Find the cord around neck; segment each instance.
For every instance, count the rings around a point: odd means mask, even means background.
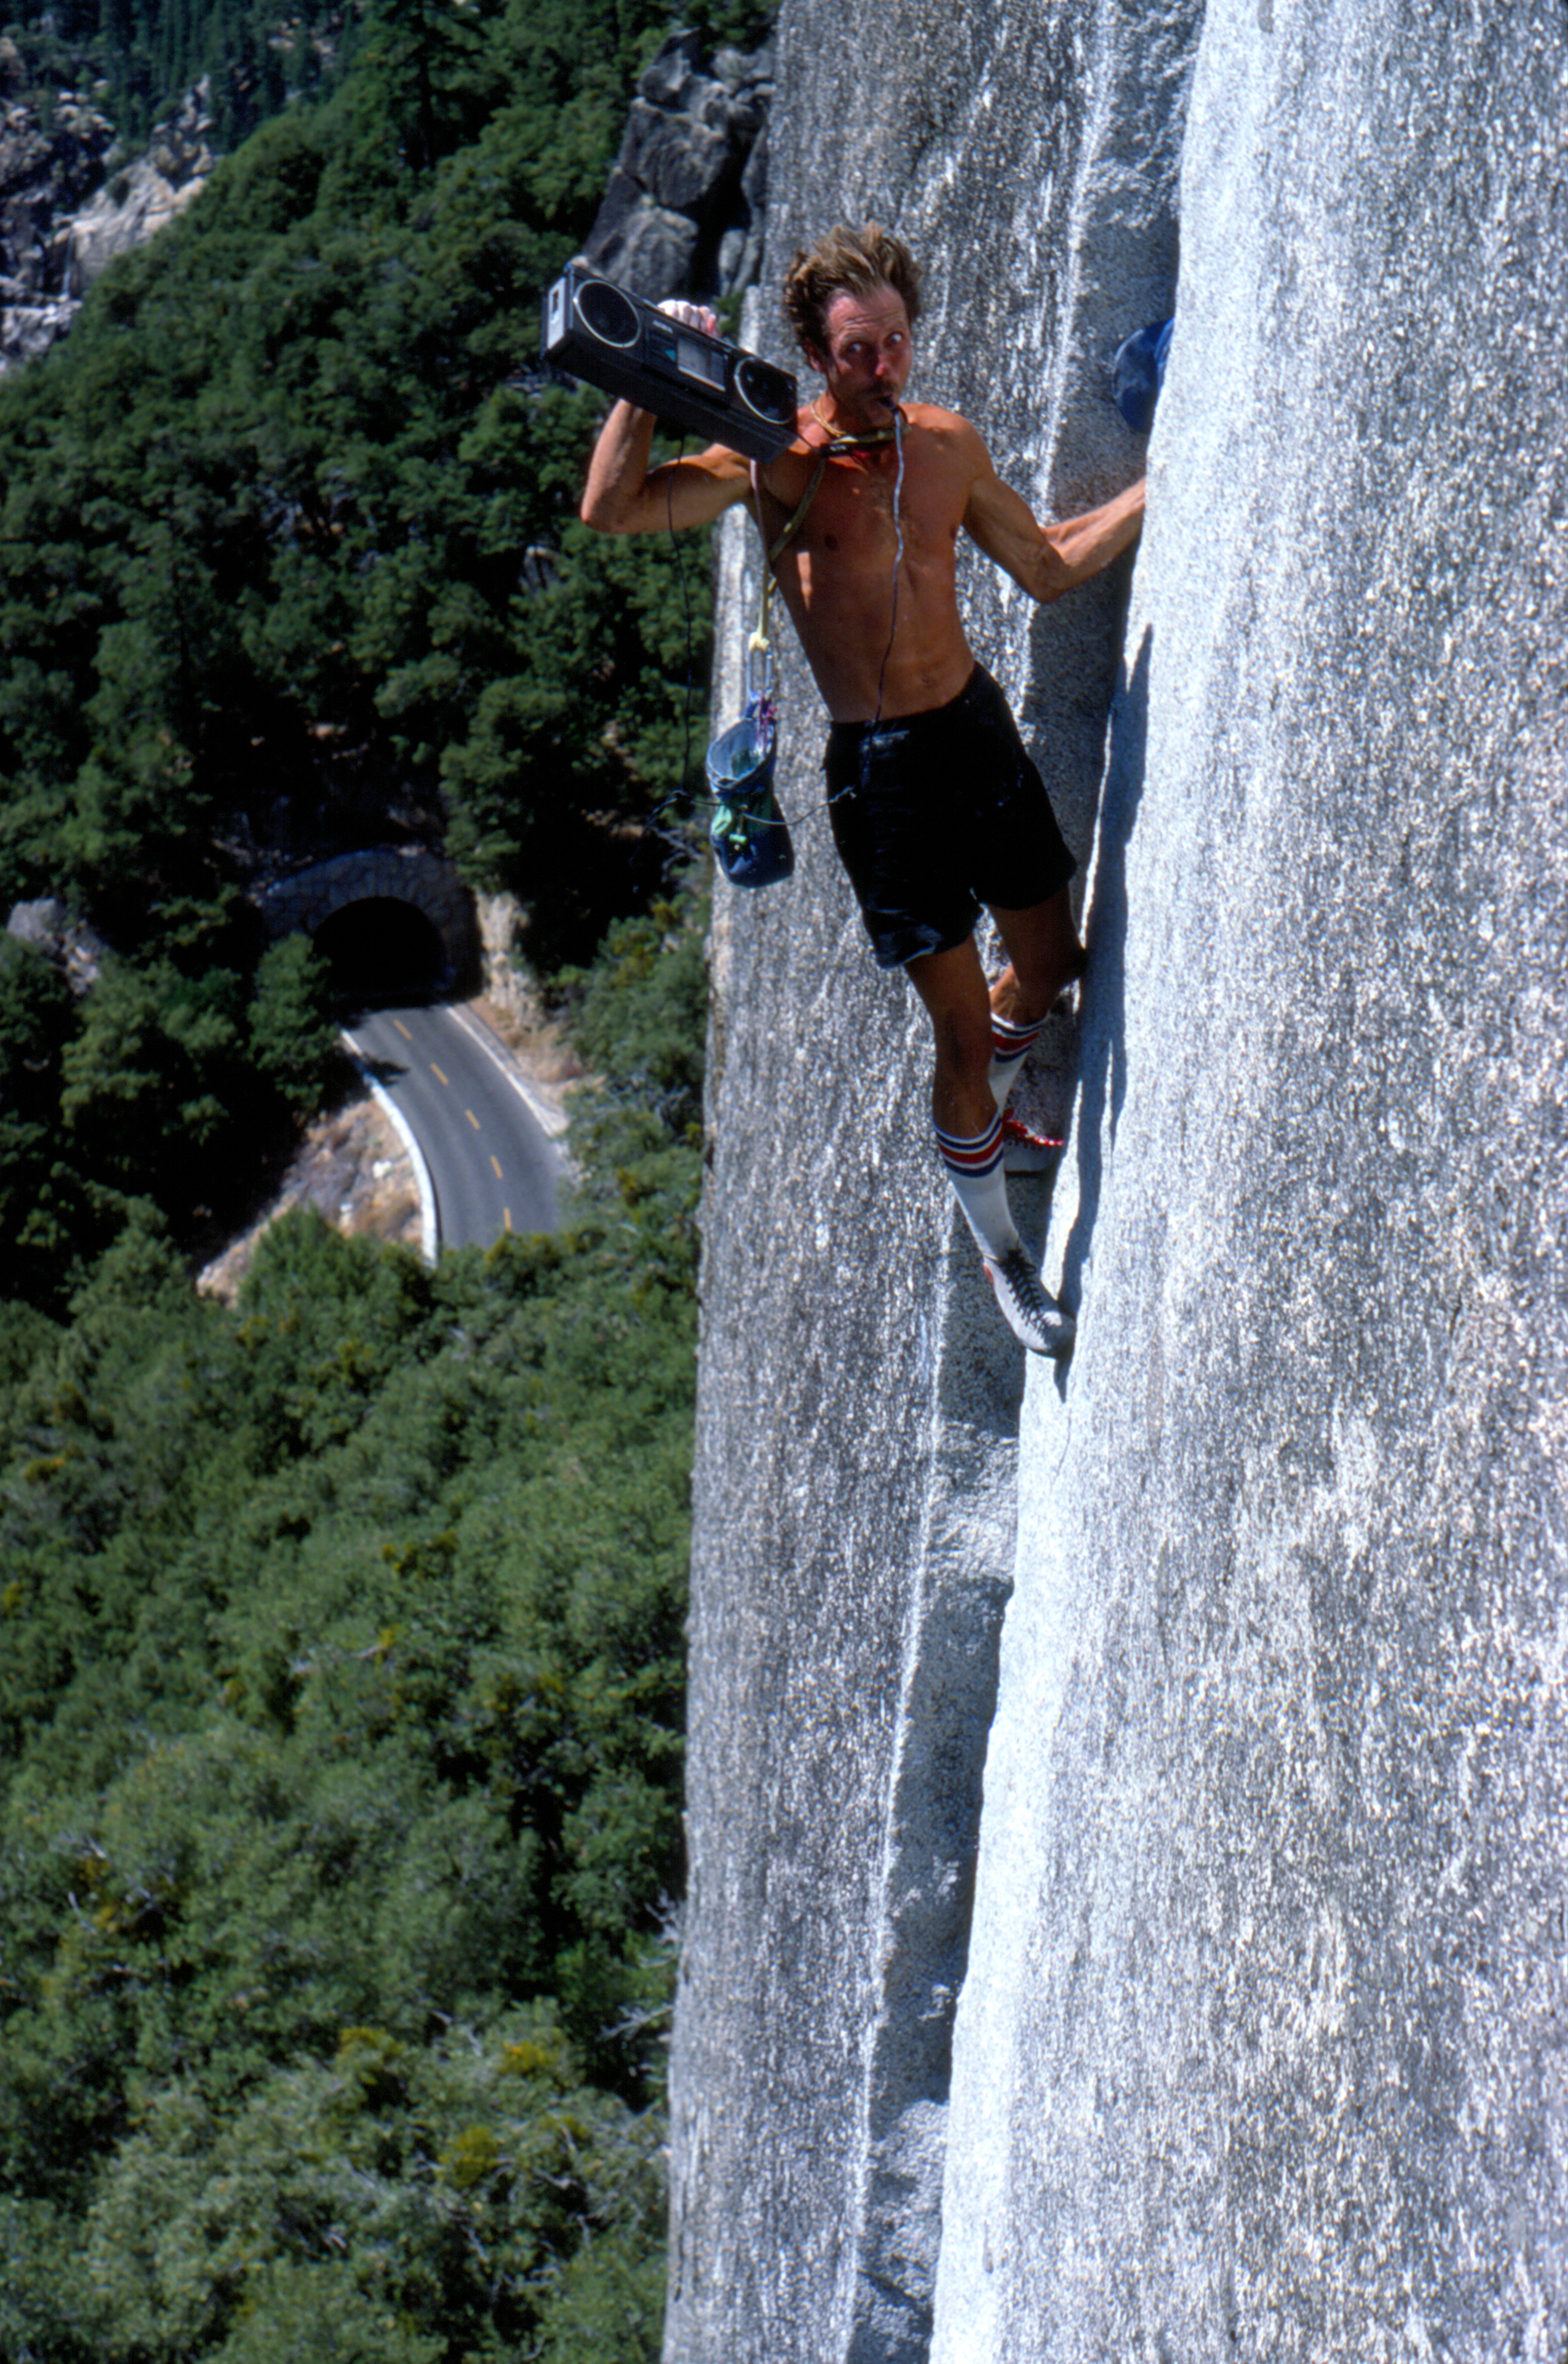
[[[899,429],[893,424],[880,430],[860,435],[837,433],[821,415],[817,407],[819,396],[811,405],[810,415],[830,439],[822,450],[830,456],[842,452],[884,445],[895,440]]]

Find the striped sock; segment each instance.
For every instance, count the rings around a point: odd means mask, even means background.
[[[996,1260],[1020,1243],[1008,1207],[1006,1175],[1003,1165],[1004,1146],[1002,1118],[999,1110],[989,1128],[974,1137],[960,1136],[935,1127],[937,1143],[961,1208],[983,1254]]]
[[[998,1109],[1004,1108],[1026,1057],[1044,1025],[1044,1018],[1022,1026],[992,1013],[993,1054],[988,1078]]]

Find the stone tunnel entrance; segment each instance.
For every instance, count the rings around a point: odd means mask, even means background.
[[[332,965],[335,983],[346,1001],[361,1008],[401,1000],[418,1000],[473,991],[480,981],[479,933],[472,898],[450,861],[426,849],[378,847],[332,857],[267,886],[258,898],[269,932],[274,937],[303,929]]]
[[[315,947],[329,962],[335,991],[345,1009],[354,1009],[429,1000],[439,994],[447,967],[445,947],[432,921],[413,905],[388,897],[373,897],[348,903],[327,918],[315,931]]]

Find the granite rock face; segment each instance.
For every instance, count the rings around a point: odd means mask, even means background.
[[[70,225],[73,292],[81,293],[96,282],[117,256],[145,243],[194,201],[215,168],[209,82],[206,77],[187,93],[171,117],[153,129],[149,151],[98,191]]]
[[[115,134],[109,122],[95,107],[68,92],[60,93],[49,121],[20,91],[20,61],[13,44],[6,42],[0,54],[0,87],[10,94],[0,101],[0,371],[45,351],[74,315],[76,292],[72,283],[71,223],[76,209],[101,179]]]
[[[901,0],[846,41],[819,0],[785,1],[763,284],[825,223],[874,213],[909,236],[931,273],[917,389],[974,417],[1006,474],[1043,511],[1084,507],[1143,464],[1104,393],[1118,338],[1170,307],[1182,235],[1177,341],[1151,443],[1150,523],[1135,566],[1041,615],[979,568],[967,594],[976,648],[1012,691],[1085,870],[1092,960],[1080,1036],[1054,1045],[1073,1130],[1044,1223],[1047,1276],[1080,1313],[1067,1368],[1021,1370],[948,1217],[926,1143],[922,1022],[870,965],[820,818],[815,694],[787,669],[795,881],[717,909],[692,1664],[691,1901],[675,2036],[670,2364],[1021,2363],[1562,2359],[1568,2338],[1568,1299],[1563,1271],[1568,841],[1562,735],[1568,573],[1561,309],[1568,21],[1555,0],[1490,11],[1441,0],[1236,0],[966,17]],[[726,552],[725,644],[739,640],[756,561],[737,532]]]
[[[1182,294],[1102,800],[1079,1100],[1051,1221],[1048,1268],[1080,1307],[1079,1347],[1064,1388],[1031,1388],[1020,1455],[1019,1564],[990,1759],[972,1960],[960,2015],[935,2352],[947,2364],[1128,2358],[1557,2359],[1568,2340],[1568,1786],[1564,1046],[1568,1037],[1563,652],[1568,621],[1568,470],[1561,399],[1568,19],[1543,1],[1496,13],[1417,0],[1209,0],[1184,161]]]
[[[56,898],[44,898],[12,905],[6,925],[6,933],[32,945],[60,971],[79,999],[95,985],[109,947],[89,922],[72,917],[65,904]]]
[[[784,797],[798,846],[795,878],[757,898],[717,891],[710,1080],[714,1162],[706,1206],[688,1772],[692,1881],[675,2045],[671,2364],[912,2364],[929,2347],[954,1998],[963,1973],[984,1755],[1010,1575],[1022,1354],[1000,1321],[967,1232],[956,1227],[930,1143],[927,1034],[903,978],[875,971],[822,811],[820,704],[797,655],[785,652]],[[1080,509],[1138,475],[1143,454],[1109,402],[1107,363],[1120,336],[1168,306],[1174,284],[1174,172],[1196,9],[1080,3],[1045,15],[1010,11],[992,28],[912,8],[882,12],[848,50],[815,7],[785,10],[778,31],[787,108],[775,116],[764,284],[773,291],[795,246],[836,219],[877,214],[905,229],[929,264],[917,391],[977,417],[1005,473],[1039,505]],[[966,592],[977,650],[1008,682],[1076,845],[1089,851],[1127,571],[1045,614],[977,564]],[[734,663],[756,597],[756,536],[738,519],[728,543],[720,645]],[[1118,61],[1094,110],[1077,102],[1085,57]],[[787,360],[760,300],[751,307],[746,340]],[[1013,1186],[1024,1224],[1043,1217],[1039,1180]]]

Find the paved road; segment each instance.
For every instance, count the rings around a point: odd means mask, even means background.
[[[526,1086],[498,1039],[469,1010],[455,1004],[382,1009],[356,1020],[345,1037],[393,1100],[420,1144],[434,1188],[439,1246],[489,1245],[502,1232],[533,1232],[555,1228],[562,1156],[526,1097]]]

